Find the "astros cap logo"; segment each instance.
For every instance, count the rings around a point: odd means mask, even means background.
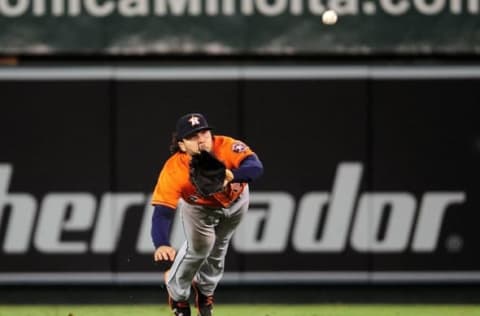
[[[190,119],[188,120],[191,124],[192,127],[196,125],[199,125],[200,124],[199,117],[195,116],[192,115]]]

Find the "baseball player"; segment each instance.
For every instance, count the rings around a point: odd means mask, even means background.
[[[190,113],[181,117],[177,122],[170,149],[172,154],[163,166],[153,193],[152,202],[154,208],[151,231],[153,242],[155,246],[154,261],[173,261],[171,268],[165,275],[165,281],[169,297],[169,304],[174,314],[180,316],[190,316],[189,296],[193,287],[195,294],[195,305],[200,316],[211,316],[213,307],[215,290],[223,275],[225,258],[230,240],[235,230],[249,206],[249,192],[248,183],[258,178],[263,172],[263,165],[257,156],[247,145],[240,141],[227,136],[213,135],[211,129],[203,115],[198,113]],[[206,151],[212,154],[225,165],[225,178],[222,190],[207,196],[201,195],[190,179],[190,160],[201,151]],[[170,226],[176,210],[180,211],[186,240],[178,251],[171,246],[169,240]]]

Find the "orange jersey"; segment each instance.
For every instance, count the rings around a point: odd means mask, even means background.
[[[190,181],[189,176],[189,166],[191,158],[188,154],[181,152],[177,152],[170,157],[166,162],[160,174],[152,196],[152,205],[164,205],[175,209],[180,198],[183,198],[187,203],[212,207],[227,207],[238,198],[245,188],[246,183],[232,183],[228,184],[224,191],[216,193],[208,197],[201,196]],[[216,135],[213,140],[212,153],[221,161],[225,164],[226,168],[231,169],[238,168],[241,162],[248,156],[255,154],[249,147],[242,142],[229,137]]]

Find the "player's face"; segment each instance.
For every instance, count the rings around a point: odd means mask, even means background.
[[[199,153],[200,150],[204,150],[210,152],[212,148],[212,143],[213,143],[211,131],[209,130],[202,130],[184,139],[180,142],[184,144],[181,147],[182,150],[191,155],[194,154]]]

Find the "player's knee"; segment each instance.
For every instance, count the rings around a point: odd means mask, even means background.
[[[213,236],[208,238],[204,238],[196,240],[192,243],[191,248],[195,255],[199,257],[205,258],[208,256],[212,249],[214,244],[214,240]]]

